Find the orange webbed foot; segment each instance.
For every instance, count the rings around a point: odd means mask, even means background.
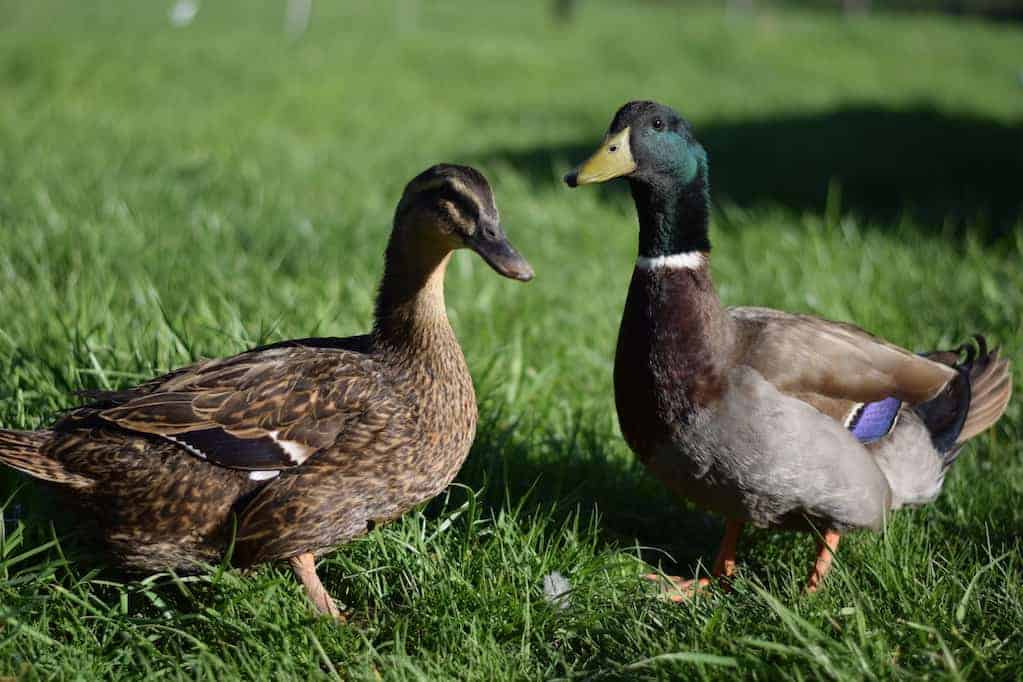
[[[744,523],[730,519],[726,521],[725,533],[720,545],[712,573],[713,578],[685,579],[678,576],[662,576],[658,574],[647,574],[642,578],[662,584],[662,595],[672,601],[679,603],[688,599],[705,589],[718,579],[727,591],[728,587],[727,579],[733,575],[735,568],[735,558],[737,543]]]
[[[820,588],[825,577],[831,568],[834,554],[837,549],[841,536],[838,532],[828,530],[818,544],[818,551],[814,566],[809,576],[805,590],[808,593],[814,593]]]

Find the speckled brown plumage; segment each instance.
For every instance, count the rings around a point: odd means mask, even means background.
[[[500,274],[525,281],[532,271],[505,239],[487,180],[472,168],[444,165],[429,169],[409,183],[396,214],[371,334],[343,339],[303,339],[270,345],[227,358],[196,363],[130,389],[92,394],[93,402],[66,415],[48,431],[30,432],[0,431],[0,461],[58,486],[90,515],[115,563],[134,570],[190,572],[222,557],[234,535],[234,562],[241,566],[328,551],[401,514],[444,489],[459,470],[474,438],[477,414],[473,383],[445,310],[442,280],[453,250],[465,246],[479,252]]]

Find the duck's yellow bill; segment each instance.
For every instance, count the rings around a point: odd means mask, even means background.
[[[630,127],[625,128],[617,134],[607,136],[596,153],[563,178],[571,188],[580,185],[604,182],[609,180],[627,175],[635,171],[637,167],[632,155],[630,141]]]

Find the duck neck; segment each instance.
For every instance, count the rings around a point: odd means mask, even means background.
[[[400,230],[395,230],[386,252],[384,274],[376,301],[373,335],[374,345],[382,352],[396,356],[400,360],[428,362],[435,355],[448,355],[456,351],[460,358],[460,350],[446,314],[444,291],[444,278],[451,251],[422,244],[410,244],[401,238]]]
[[[662,175],[634,180],[630,182],[640,224],[639,253],[640,258],[654,258],[669,257],[687,253],[706,253],[710,251],[708,232],[709,224],[709,186],[706,162],[702,159],[694,163],[695,167],[686,174],[690,177],[676,177],[672,175]]]
[[[659,414],[662,406],[638,402],[636,396],[676,396],[680,401],[662,425],[684,422],[694,408],[718,400],[724,385],[724,374],[734,343],[733,323],[721,305],[712,280],[709,261],[707,172],[704,166],[689,182],[641,183],[640,179],[631,182],[640,222],[640,246],[620,330],[615,373],[616,390],[623,430],[632,444],[648,437],[641,434],[656,431],[641,413]]]

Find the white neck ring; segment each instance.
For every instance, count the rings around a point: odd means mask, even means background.
[[[652,257],[645,257],[641,256],[637,258],[636,267],[644,270],[665,269],[687,269],[694,270],[702,268],[706,263],[707,259],[706,254],[700,251],[691,251],[671,255]]]

